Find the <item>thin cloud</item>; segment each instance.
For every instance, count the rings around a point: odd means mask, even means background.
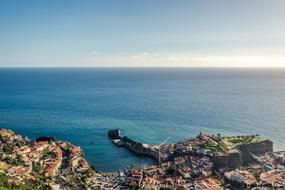
[[[285,67],[285,57],[255,56],[180,56],[169,56],[152,53],[146,52],[130,55],[106,55],[90,57],[85,62],[87,66],[107,66],[114,67],[118,66],[131,67]]]
[[[101,54],[97,51],[92,51],[91,54],[94,55],[98,55]]]

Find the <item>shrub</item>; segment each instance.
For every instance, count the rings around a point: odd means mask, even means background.
[[[12,154],[13,150],[13,148],[7,145],[6,145],[2,147],[4,148],[3,149],[4,153],[8,154]]]

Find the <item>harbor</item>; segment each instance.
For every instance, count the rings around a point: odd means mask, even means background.
[[[144,144],[136,141],[126,136],[122,137],[121,134],[120,130],[116,129],[117,130],[110,130],[108,131],[108,135],[109,137],[116,146],[120,147],[124,147],[136,154],[144,156],[147,156],[153,159],[157,162],[159,163],[160,162],[159,147],[152,145],[148,144]]]
[[[125,177],[125,186],[134,188],[138,186],[148,189],[149,186],[153,189],[209,189],[222,190],[224,186],[234,189],[252,189],[266,186],[270,188],[276,188],[283,187],[285,183],[285,167],[284,152],[273,152],[273,141],[261,138],[259,134],[254,135],[234,136],[211,135],[200,133],[197,137],[188,139],[172,144],[166,144],[168,138],[159,145],[144,144],[136,141],[126,136],[122,136],[120,130],[117,129],[108,131],[108,136],[117,147],[124,147],[137,154],[147,156],[156,160],[156,164],[142,167],[131,168],[120,174],[120,177]]]

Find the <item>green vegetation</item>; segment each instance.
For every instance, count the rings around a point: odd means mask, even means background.
[[[16,166],[20,166],[24,165],[24,161],[22,159],[22,155],[18,154],[17,154],[15,159],[13,159],[12,164],[12,165]]]
[[[92,177],[93,172],[94,172],[91,167],[89,167],[86,172],[86,175],[90,177],[91,175]]]
[[[15,141],[14,144],[14,146],[16,146],[20,148],[21,147],[25,144],[24,143],[20,141]]]
[[[218,133],[217,136],[220,141],[221,139],[221,135],[222,134]]]
[[[86,178],[83,176],[78,176],[78,174],[75,178],[77,183],[78,183],[82,186],[85,186],[86,182]]]
[[[256,141],[260,140],[260,136],[258,135],[251,135],[249,136],[241,136],[229,137],[228,140],[231,144],[232,143],[238,145],[244,144],[252,142],[258,142]]]
[[[255,172],[254,176],[257,182],[260,182],[260,174],[256,173]]]
[[[24,163],[22,159],[22,157],[19,153],[18,155],[17,153],[16,158],[8,157],[4,158],[0,157],[2,158],[0,160],[6,162],[6,163],[11,165],[14,166],[20,166],[24,165]]]
[[[3,148],[4,153],[7,154],[12,154],[13,152],[13,148],[7,145],[4,145]]]
[[[197,149],[197,144],[192,144],[192,149]]]
[[[177,167],[174,165],[169,166],[166,170],[166,174],[169,175],[173,176],[176,175],[180,175],[178,171],[177,172]]]
[[[33,190],[50,189],[46,186],[39,186],[39,184],[36,179],[36,181],[25,180],[24,183],[20,184],[10,184],[8,181],[8,176],[4,173],[0,173],[0,190]]]
[[[139,190],[140,188],[139,184],[138,186],[137,184],[135,187],[135,190]]]
[[[73,146],[73,145],[67,142],[66,144],[66,148],[67,150],[72,148]]]
[[[172,166],[168,167],[166,170],[167,175],[174,175],[176,172],[176,168],[173,164]]]
[[[203,144],[203,148],[207,149],[215,153],[218,152],[225,152],[226,150],[226,146],[225,148],[222,144],[216,143],[212,141],[207,141]]]
[[[40,164],[39,163],[35,163],[34,166],[34,170],[37,174],[41,174],[45,171],[44,170]]]
[[[67,176],[66,179],[68,183],[71,187],[72,189],[76,189],[76,185],[75,181],[72,176]]]
[[[50,177],[46,177],[42,175],[34,174],[35,178],[35,181],[32,182],[32,185],[35,187],[37,187],[37,189],[42,189],[47,190],[45,189],[50,189],[49,185],[48,185],[50,180],[52,179]]]
[[[2,173],[0,173],[0,186],[1,190],[3,188],[9,188],[10,186],[8,182],[8,176],[6,174]]]
[[[56,154],[53,152],[47,149],[46,148],[43,152],[42,159],[50,159],[48,158],[55,159],[56,158]]]

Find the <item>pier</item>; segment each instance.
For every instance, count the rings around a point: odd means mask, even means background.
[[[119,130],[110,130],[108,133],[109,138],[113,140],[112,141],[116,146],[121,147],[125,147],[132,152],[139,155],[151,157],[152,158],[158,162],[159,162],[160,158],[159,155],[159,151],[157,150],[152,146],[148,144],[143,144],[127,137],[128,136],[121,137],[120,132]]]

